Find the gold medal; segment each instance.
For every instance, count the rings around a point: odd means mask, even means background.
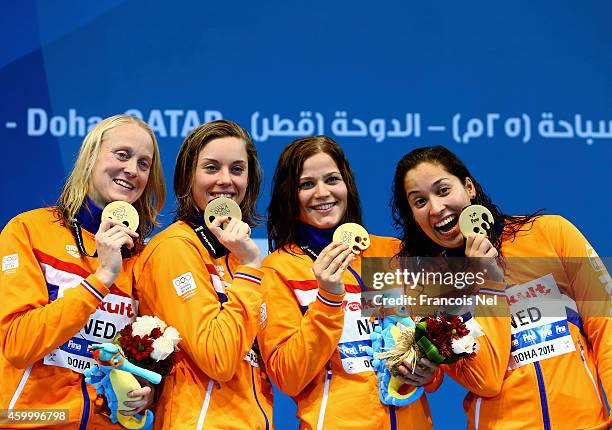
[[[352,252],[356,254],[359,254],[367,249],[370,245],[370,240],[369,235],[365,228],[358,224],[354,223],[346,223],[339,226],[335,231],[333,235],[333,241],[339,241],[349,246]]]
[[[470,205],[463,210],[459,218],[459,224],[460,230],[464,237],[468,237],[473,235],[480,234],[488,235],[494,223],[493,215],[487,208],[481,205]]]
[[[231,219],[235,218],[242,221],[242,213],[238,204],[232,199],[225,197],[219,197],[207,203],[204,213],[204,220],[207,227],[209,228],[216,217],[228,216]]]
[[[102,212],[102,220],[110,218],[110,219],[118,221],[122,223],[131,230],[135,232],[137,230],[139,223],[139,215],[137,211],[130,203],[123,201],[114,201],[105,206]]]

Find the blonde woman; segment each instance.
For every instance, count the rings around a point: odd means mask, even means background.
[[[19,410],[45,409],[64,412],[52,416],[59,424],[52,428],[115,428],[107,417],[94,413],[95,389],[85,384],[83,373],[94,362],[87,348],[92,343],[110,341],[123,326],[131,322],[137,311],[137,305],[132,299],[132,266],[146,236],[151,233],[165,198],[165,188],[158,147],[153,131],[142,120],[126,115],[117,115],[101,121],[85,137],[73,169],[55,206],[37,209],[17,215],[5,227],[0,236],[0,256],[3,262],[0,277],[0,337],[1,341],[0,368],[0,409]],[[140,216],[140,225],[134,233],[121,223],[109,219],[101,220],[101,212],[105,205],[116,200],[126,201],[134,205]],[[144,410],[152,402],[151,388],[145,387],[129,394],[136,399],[119,408],[128,416]],[[25,421],[17,421],[14,414],[2,419],[2,428],[20,427]],[[51,422],[41,420],[28,424],[28,428],[48,428]]]

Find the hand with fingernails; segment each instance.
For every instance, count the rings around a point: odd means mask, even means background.
[[[261,265],[261,252],[255,243],[251,238],[251,229],[249,225],[242,221],[235,218],[231,218],[226,216],[218,216],[210,225],[210,230],[227,249],[236,256],[240,263],[258,269]],[[225,223],[227,223],[223,229],[220,227]]]
[[[405,384],[415,386],[422,386],[431,382],[439,366],[426,358],[421,358],[414,369],[412,367],[412,363],[407,360],[404,361],[398,368],[399,375],[395,376]]]
[[[499,255],[497,250],[490,241],[486,235],[478,234],[476,235],[471,235],[466,238],[466,242],[465,253],[468,258],[473,269],[480,271],[486,272],[486,278],[498,282],[503,280],[503,272],[496,259]]]
[[[123,409],[119,408],[119,413],[126,416],[134,416],[141,413],[152,405],[154,400],[154,393],[155,387],[143,378],[137,377],[138,381],[142,386],[142,388],[129,392],[127,397],[136,398],[136,400],[124,402],[124,406],[131,409]]]
[[[344,285],[342,281],[342,276],[344,272],[355,257],[348,246],[341,242],[332,242],[322,250],[313,265],[313,270],[320,288],[325,291],[332,294],[341,294],[345,292]]]
[[[122,269],[122,260],[121,249],[124,245],[129,249],[134,248],[135,240],[139,237],[138,233],[134,232],[119,221],[110,219],[104,219],[101,223],[98,231],[95,236],[96,246],[98,257],[99,266],[94,275],[107,286],[113,285],[112,284]]]

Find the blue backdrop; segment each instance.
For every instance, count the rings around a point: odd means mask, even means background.
[[[611,3],[603,1],[426,2],[392,0],[377,4],[361,0],[289,2],[276,0],[265,2],[178,2],[144,1],[50,2],[25,0],[3,5],[0,15],[0,139],[4,161],[0,175],[2,187],[0,225],[17,213],[54,202],[88,126],[113,113],[130,112],[148,121],[159,137],[166,177],[172,178],[175,157],[183,137],[198,123],[222,117],[238,121],[254,135],[266,175],[259,207],[263,212],[268,204],[271,175],[281,149],[293,138],[307,134],[329,134],[343,146],[357,175],[368,231],[382,235],[394,235],[389,208],[390,184],[396,160],[416,146],[444,144],[459,154],[505,212],[519,214],[542,208],[567,217],[579,227],[603,257],[612,253],[611,197],[612,115],[611,95],[612,57]],[[447,381],[438,392],[429,397],[437,428],[463,428],[462,389]],[[294,406],[280,395],[274,419],[279,429],[295,428]],[[170,212],[174,195],[170,193],[165,213]],[[254,236],[265,239],[265,231],[259,228]],[[171,214],[161,220],[168,225]]]

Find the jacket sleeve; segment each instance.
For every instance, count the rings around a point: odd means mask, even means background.
[[[612,280],[606,267],[593,248],[575,226],[563,218],[558,216],[557,231],[550,233],[556,235],[556,250],[562,261],[569,281],[570,293],[576,302],[586,337],[593,355],[601,382],[608,399],[612,396],[612,331],[612,302],[611,298],[612,290]]]
[[[444,373],[442,369],[438,368],[434,374],[434,375],[431,381],[423,386],[424,390],[428,393],[432,393],[434,392],[439,388],[443,381],[444,375]]]
[[[500,392],[509,361],[511,345],[510,314],[506,298],[504,294],[505,287],[503,283],[487,282],[480,290],[478,294],[483,299],[496,300],[496,305],[479,304],[475,306],[475,320],[480,326],[484,335],[477,338],[479,345],[479,350],[473,357],[460,360],[454,364],[446,365],[440,365],[442,369],[453,379],[474,394],[484,397],[491,397],[496,395]]]
[[[311,303],[306,313],[302,315],[295,296],[281,275],[274,268],[264,267],[265,275],[263,285],[268,311],[268,323],[260,336],[260,346],[268,375],[281,391],[291,396],[295,397],[322,371],[336,350],[341,336],[344,323],[344,312],[342,304],[343,295],[333,295],[319,289],[317,299]]]
[[[195,244],[187,238],[179,237],[171,237],[160,242],[148,257],[142,268],[143,274],[136,283],[137,293],[148,297],[153,314],[178,330],[182,339],[179,347],[184,350],[206,375],[215,381],[226,382],[233,378],[241,361],[250,349],[260,328],[262,297],[260,286],[262,274],[259,270],[244,266],[238,266],[232,284],[225,289],[228,300],[221,305],[213,283],[221,283],[220,278],[208,269]]]
[[[66,342],[86,324],[88,319],[108,292],[108,288],[92,274],[75,287],[65,290],[64,295],[50,302],[45,276],[37,259],[26,224],[17,217],[8,223],[0,235],[0,256],[3,266],[0,275],[0,334],[2,353],[12,365],[18,368],[24,368],[42,358],[51,351]],[[49,225],[48,228],[63,228],[56,225]]]

